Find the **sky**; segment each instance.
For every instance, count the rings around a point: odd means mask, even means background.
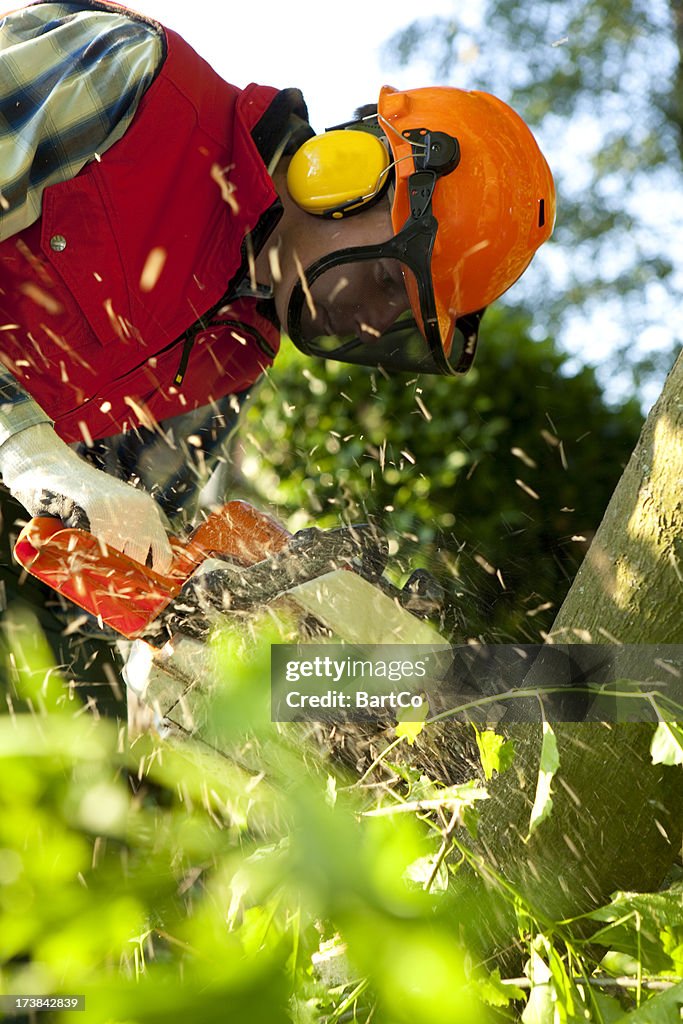
[[[238,2],[227,0],[138,0],[130,6],[163,22],[183,35],[223,78],[240,87],[254,81],[279,88],[298,86],[307,100],[311,122],[317,131],[350,118],[358,105],[375,101],[382,83],[404,88],[432,83],[425,80],[430,69],[416,65],[408,71],[391,68],[381,61],[380,47],[394,32],[420,17],[453,13],[457,0],[424,0],[419,6],[412,0],[343,0],[334,6],[317,0]]]

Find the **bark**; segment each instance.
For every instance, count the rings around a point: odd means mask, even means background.
[[[683,643],[683,359],[681,355],[671,372],[661,396],[649,415],[636,448],[616,489],[600,527],[551,630],[551,635],[556,641],[573,642],[584,640],[583,631],[590,633],[593,642],[649,643]]]
[[[554,782],[553,813],[525,843],[539,763],[540,726],[513,723],[504,729],[517,745],[516,769],[496,779],[490,789],[493,798],[484,805],[479,846],[483,876],[493,871],[523,893],[540,918],[571,918],[603,902],[617,889],[647,891],[658,887],[680,852],[683,829],[683,768],[651,764],[649,748],[654,726],[646,724],[564,724],[556,727],[561,763]],[[662,393],[651,413],[584,562],[552,628],[549,640],[562,643],[683,644],[683,355],[671,372]],[[501,915],[499,898],[485,936],[479,935],[482,954],[498,953],[509,938],[510,915]],[[481,880],[473,876],[463,880],[464,890],[480,891]],[[448,748],[440,751],[441,763],[449,763]],[[499,883],[490,882],[489,894]]]

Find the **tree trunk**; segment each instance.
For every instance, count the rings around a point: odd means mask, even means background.
[[[479,834],[482,874],[493,871],[523,893],[541,918],[570,918],[606,901],[615,889],[648,890],[658,887],[680,852],[683,827],[683,770],[679,767],[653,765],[648,751],[654,726],[646,724],[565,723],[556,727],[561,765],[553,782],[553,813],[525,843],[538,773],[541,727],[519,722],[498,729],[514,739],[517,752],[514,768],[490,784],[491,800],[484,804]],[[683,355],[672,370],[658,402],[652,410],[584,562],[552,628],[549,640],[558,643],[683,644]],[[482,953],[500,952],[502,942],[510,942],[509,918],[492,921],[482,943]],[[470,875],[462,888],[481,892],[481,882]],[[440,760],[448,764],[449,750],[441,749]],[[493,892],[499,883],[484,887]]]
[[[575,642],[586,639],[579,631],[590,632],[593,643],[616,642],[634,644],[683,643],[683,354],[671,372],[661,396],[649,415],[636,448],[616,489],[601,525],[552,628],[551,635],[556,641]]]

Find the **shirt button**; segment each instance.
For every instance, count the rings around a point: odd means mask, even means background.
[[[67,246],[67,240],[63,235],[59,234],[54,234],[51,238],[49,243],[52,250],[56,252],[61,252],[65,250]]]

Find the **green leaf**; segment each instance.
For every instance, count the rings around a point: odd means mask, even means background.
[[[604,993],[596,989],[591,992],[590,1002],[596,1008],[597,1012],[595,1019],[602,1024],[616,1024],[619,1020],[623,1019],[623,1007],[619,1000],[613,996]]]
[[[489,792],[475,780],[470,780],[466,783],[443,788],[438,791],[439,800],[443,803],[456,801],[461,808],[466,808],[473,807],[477,801],[489,799]]]
[[[410,787],[416,785],[423,776],[420,769],[399,761],[391,761],[387,759],[383,762],[394,772]]]
[[[633,956],[627,953],[618,951],[614,949],[610,949],[605,955],[600,962],[600,968],[606,973],[615,977],[625,976],[629,975],[636,976],[642,968],[642,966],[639,961]]]
[[[432,875],[437,855],[429,855],[417,859],[408,866],[404,872],[404,878],[424,888]],[[448,888],[449,877],[445,859],[442,860],[430,885],[430,892],[445,892]]]
[[[671,959],[674,971],[677,976],[683,976],[683,928],[672,929],[667,926],[660,935],[663,950]]]
[[[560,763],[556,737],[552,728],[548,722],[543,722],[543,736],[540,759],[540,763],[535,798],[531,813],[527,841],[541,823],[550,815],[553,804],[551,793],[552,782]]]
[[[424,729],[429,707],[428,702],[424,696],[419,709],[410,708],[397,715],[398,722],[395,728],[396,736],[406,738],[411,745],[414,744],[417,737]]]
[[[550,969],[543,959],[533,950],[526,971],[531,981],[532,986],[526,1006],[521,1018],[523,1024],[555,1024],[555,1002],[556,998]]]
[[[617,1019],[616,1024],[680,1024],[683,1005],[683,981],[673,987],[650,998],[638,1009]]]
[[[650,893],[617,893],[609,904],[587,915],[588,919],[604,923],[604,927],[591,936],[591,941],[604,947],[611,951],[602,962],[611,973],[630,973],[630,967],[614,954],[622,954],[642,963],[644,969],[650,972],[674,972],[678,970],[680,953],[679,948],[683,940],[683,884],[677,883],[664,892]]]
[[[476,739],[482,765],[486,779],[490,780],[495,772],[502,774],[510,767],[514,759],[514,744],[512,740],[507,740],[502,736],[490,730],[480,731],[475,728]]]
[[[420,773],[418,778],[413,780],[410,787],[408,796],[412,800],[428,800],[438,798],[444,787],[428,776]]]
[[[486,1004],[496,1007],[508,1006],[511,1001],[524,999],[526,995],[522,989],[515,985],[505,983],[501,980],[500,972],[497,967],[488,977],[479,981],[477,986],[480,997]]]
[[[573,1019],[577,1016],[580,999],[576,984],[570,976],[564,963],[555,946],[548,939],[544,939],[545,946],[556,995],[556,1003],[562,1019],[569,1020]]]
[[[614,895],[610,903],[586,915],[590,920],[621,923],[637,911],[641,924],[651,921],[654,928],[683,926],[683,882],[679,881],[663,892],[643,893],[619,892]],[[591,941],[596,940],[594,934]]]
[[[462,822],[472,839],[476,839],[478,835],[478,830],[480,818],[480,811],[476,806],[472,805],[464,808],[461,813]]]
[[[415,743],[417,736],[424,730],[425,721],[404,721],[397,724],[395,729],[397,737],[406,738],[411,745]]]
[[[521,1018],[522,1024],[555,1024],[555,1007],[552,986],[548,984],[543,984],[534,987],[530,992],[527,1004]]]
[[[650,750],[653,764],[678,765],[683,765],[683,728],[674,722],[662,721],[658,724],[652,740]]]

